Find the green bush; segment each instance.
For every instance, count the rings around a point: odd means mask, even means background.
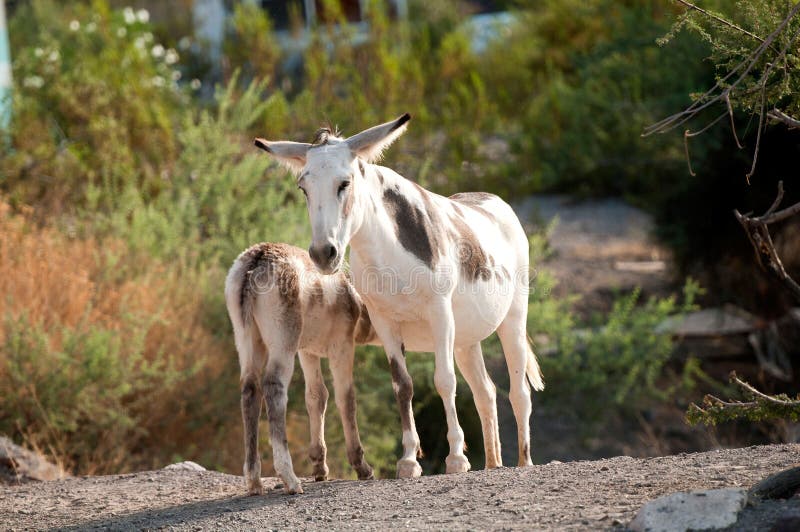
[[[24,315],[18,318],[8,316],[4,319],[2,354],[0,358],[0,433],[11,434],[20,433],[27,438],[27,443],[58,457],[66,468],[87,473],[118,470],[130,462],[129,452],[136,448],[147,434],[148,414],[154,402],[160,401],[192,377],[192,372],[180,372],[173,368],[168,357],[151,360],[144,358],[144,343],[150,324],[145,320],[131,316],[124,322],[127,329],[139,331],[133,335],[135,341],[123,343],[117,331],[83,323],[73,328],[65,327],[56,334],[32,323]]]
[[[110,9],[105,1],[61,5],[49,0],[37,0],[20,6],[9,24],[14,60],[13,124],[10,132],[13,151],[0,159],[0,185],[15,201],[44,205],[54,214],[85,206],[87,186],[104,192],[98,199],[106,209],[115,207],[111,200],[128,186],[134,186],[150,194],[157,194],[163,183],[162,172],[177,154],[177,144],[174,136],[175,112],[186,99],[175,83],[179,76],[177,52],[155,42],[149,24]]]

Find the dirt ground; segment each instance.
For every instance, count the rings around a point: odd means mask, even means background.
[[[61,529],[106,529],[117,530],[168,529],[172,530],[333,529],[623,529],[645,501],[676,491],[729,487],[748,487],[767,476],[800,462],[800,444],[785,444],[643,459],[620,457],[596,461],[554,463],[526,468],[511,468],[400,480],[304,482],[305,495],[286,496],[275,478],[265,478],[266,495],[253,497],[244,496],[242,477],[213,472],[163,470],[124,475],[77,478],[12,486],[0,486],[0,530]],[[772,523],[767,516],[800,511],[800,499],[794,498],[768,506],[744,509],[739,530],[770,530]]]

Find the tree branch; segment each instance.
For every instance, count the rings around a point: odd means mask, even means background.
[[[788,115],[776,108],[768,112],[768,117],[772,119],[783,123],[793,129],[800,128],[800,120],[799,120]]]
[[[753,217],[749,215],[742,215],[738,210],[734,210],[735,216],[744,229],[756,253],[756,257],[760,266],[767,271],[773,274],[789,291],[796,299],[800,302],[800,286],[786,271],[776,250],[767,226],[772,223],[778,222],[800,212],[800,203],[777,212],[773,212],[779,204],[783,197],[783,184],[781,180],[778,187],[778,197],[762,217]]]
[[[689,8],[697,11],[717,21],[750,37],[762,43],[766,42],[762,38],[724,19],[723,18],[684,0],[674,0]]]
[[[747,401],[726,401],[710,394],[705,396],[701,406],[692,402],[687,413],[687,420],[694,424],[700,422],[707,424],[714,424],[718,422],[746,418],[752,420],[759,420],[769,418],[778,418],[796,420],[800,417],[800,399],[792,399],[784,394],[773,396],[762,393],[746,382],[738,378],[735,372],[731,372],[730,377],[731,382],[739,387],[751,399]]]
[[[784,400],[777,397],[767,395],[759,391],[748,383],[739,379],[735,371],[730,372],[730,380],[749,393],[753,395],[756,399],[760,399],[767,402],[782,406],[788,406],[795,407],[800,406],[800,400]]]

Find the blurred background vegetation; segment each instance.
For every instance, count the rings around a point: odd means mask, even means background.
[[[252,3],[230,1],[219,61],[191,24],[192,0],[160,2],[22,0],[10,3],[9,32],[13,62],[13,119],[0,141],[0,432],[42,451],[76,474],[124,472],[191,458],[207,467],[239,473],[242,451],[237,360],[222,295],[225,272],[240,250],[257,241],[284,241],[306,247],[310,235],[304,201],[287,174],[251,147],[254,135],[306,141],[324,119],[350,134],[408,111],[414,123],[384,164],[439,193],[485,189],[512,200],[536,193],[563,193],[579,198],[617,196],[654,214],[660,238],[673,250],[681,277],[692,276],[678,296],[654,299],[621,293],[611,311],[587,318],[574,312],[574,297],[553,297],[554,276],[540,269],[531,298],[530,335],[547,334],[550,347],[542,362],[549,389],[535,398],[551,416],[573,419],[581,442],[618,429],[642,432],[650,413],[664,404],[683,409],[697,394],[696,386],[721,387],[694,358],[675,358],[672,338],[654,332],[665,319],[704,303],[730,302],[763,316],[780,316],[790,304],[759,272],[731,210],[762,210],[771,203],[777,180],[795,177],[799,134],[780,127],[768,130],[756,176],[746,183],[751,153],[737,149],[729,131],[720,126],[691,141],[692,163],[698,175],[689,175],[681,134],[641,139],[642,128],[684,107],[719,76],[707,31],[679,31],[664,45],[657,44],[685,8],[668,0],[548,0],[494,2],[510,15],[480,44],[466,22],[482,2],[409,0],[406,17],[379,0],[367,1],[361,26],[346,25],[347,11],[335,0],[318,2],[325,15],[308,33],[308,45],[298,52],[284,46],[267,11]],[[399,423],[383,351],[359,348],[357,358],[359,417],[368,458],[382,476],[393,476],[399,441]],[[447,452],[441,405],[433,385],[432,356],[411,354],[408,362],[415,381],[415,405],[428,471],[439,471]],[[290,397],[290,444],[300,474],[309,473],[302,377],[297,370]],[[743,10],[725,0],[709,0],[702,4],[759,31],[791,2],[763,0],[769,11]],[[479,422],[467,387],[460,382],[458,401],[474,468],[483,464]],[[332,475],[351,478],[334,404],[327,424]],[[537,265],[548,253],[546,228],[532,232],[532,258]],[[490,366],[504,363],[495,337],[483,345]],[[800,248],[783,258],[792,272],[800,266]],[[752,146],[753,127],[738,132],[743,143]],[[289,11],[293,32],[302,29],[297,12]],[[550,437],[540,428],[533,448]],[[787,186],[787,199],[798,199],[797,187]],[[270,457],[265,430],[261,449]]]

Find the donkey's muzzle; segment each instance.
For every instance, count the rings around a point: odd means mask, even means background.
[[[329,242],[319,245],[312,245],[309,249],[309,254],[313,262],[322,273],[326,274],[333,273],[334,267],[338,262],[339,253],[335,245]]]

